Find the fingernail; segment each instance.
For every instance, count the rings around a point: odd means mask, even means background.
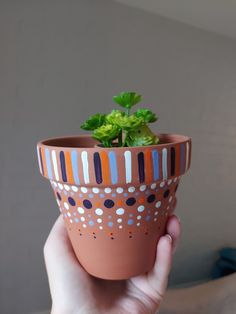
[[[168,234],[166,234],[166,236],[168,239],[171,244],[172,242],[173,241],[171,236]]]

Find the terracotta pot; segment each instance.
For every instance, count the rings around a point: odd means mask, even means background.
[[[175,194],[181,177],[188,169],[190,165],[191,149],[191,139],[185,136],[170,134],[159,134],[161,142],[157,145],[142,147],[122,147],[106,148],[95,146],[98,142],[87,135],[69,137],[55,138],[41,141],[37,145],[37,149],[40,171],[42,175],[50,180],[59,208],[64,219],[71,242],[78,260],[88,273],[94,276],[105,279],[126,279],[149,271],[153,266],[155,258],[156,246],[160,236],[164,234],[168,216],[174,209],[176,202]]]

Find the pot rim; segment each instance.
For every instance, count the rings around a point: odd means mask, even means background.
[[[94,140],[94,145],[99,144],[100,142],[92,138],[91,134],[72,135],[70,136],[51,137],[37,142],[37,146],[53,147],[58,148],[67,148],[82,149],[86,148],[86,150],[91,151],[95,148],[98,150],[125,150],[129,149],[130,150],[138,148],[149,148],[160,147],[160,148],[177,144],[186,142],[191,141],[191,138],[185,135],[172,133],[158,133],[160,134],[155,134],[160,138],[166,139],[177,138],[177,140],[164,141],[159,144],[148,145],[146,146],[136,146],[122,147],[118,147],[114,146],[110,147],[90,146],[84,146],[60,145],[56,145],[52,142],[57,142],[68,140],[78,139],[80,138],[84,139],[89,138]]]

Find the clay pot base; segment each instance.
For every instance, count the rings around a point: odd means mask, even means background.
[[[164,233],[168,216],[173,212],[176,204],[175,194],[178,186],[180,177],[159,182],[154,182],[148,185],[144,184],[137,186],[132,185],[124,187],[85,187],[59,183],[60,182],[50,181],[55,194],[59,208],[64,219],[71,242],[78,260],[88,273],[99,278],[117,280],[125,279],[142,274],[151,270],[154,264],[156,251],[156,246],[159,239]]]

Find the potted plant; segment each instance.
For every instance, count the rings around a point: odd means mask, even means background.
[[[81,128],[92,132],[93,134],[54,138],[41,141],[37,144],[38,161],[41,174],[50,180],[59,208],[64,219],[68,234],[78,260],[88,273],[97,277],[105,279],[124,279],[144,273],[150,270],[154,264],[157,242],[164,233],[168,216],[172,213],[176,204],[176,192],[181,176],[189,169],[191,153],[191,139],[187,136],[172,134],[154,134],[147,124],[157,121],[157,117],[153,112],[147,109],[139,109],[131,114],[131,108],[141,101],[141,96],[133,92],[123,92],[113,98],[115,102],[121,106],[124,110],[113,110],[108,114],[97,113],[84,122]]]

